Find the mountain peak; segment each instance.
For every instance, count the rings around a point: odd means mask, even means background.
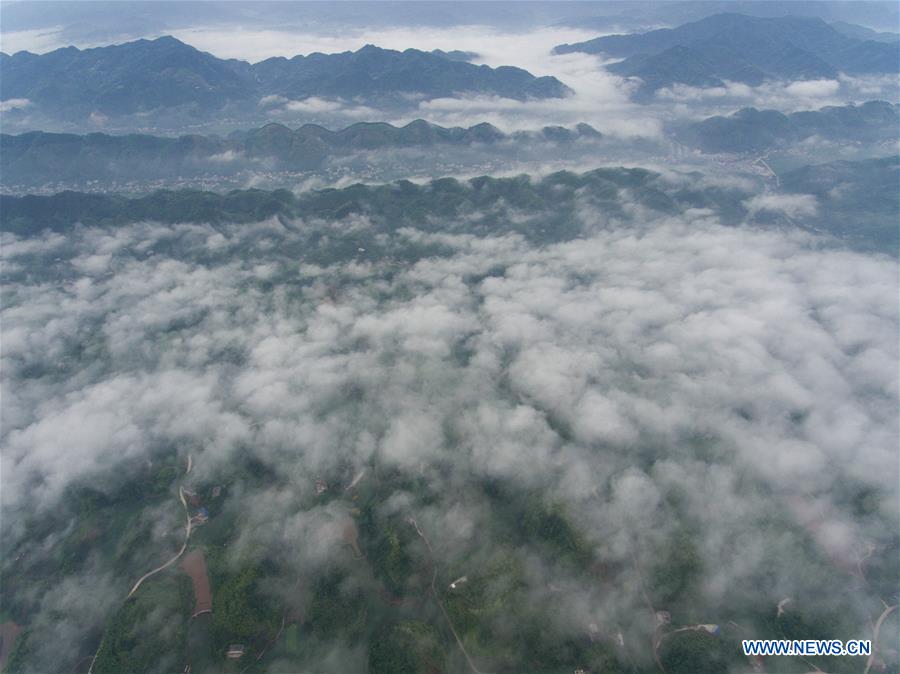
[[[185,43],[170,35],[164,35],[149,41],[151,42],[162,45],[169,44],[173,44],[187,46],[189,46]]]
[[[129,49],[137,47],[148,47],[152,49],[170,48],[175,48],[193,51],[199,51],[193,47],[170,35],[164,35],[152,39],[142,38],[135,40],[107,46],[105,47],[96,47],[92,49],[86,49],[82,51],[89,51],[107,49]]]
[[[59,118],[83,122],[93,111],[111,117],[198,106],[210,114],[229,105],[249,115],[257,112],[260,99],[295,101],[312,98],[368,100],[380,104],[408,106],[411,98],[428,99],[452,96],[470,91],[517,99],[561,97],[569,90],[554,78],[537,78],[521,69],[481,67],[416,50],[401,52],[367,44],[355,52],[266,59],[254,65],[237,59],[221,59],[185,43],[170,34],[152,38],[80,51],[74,48],[43,54],[0,59],[0,73],[6,98],[30,99],[38,110]],[[61,89],[60,72],[67,73]]]
[[[895,44],[883,42],[866,42],[839,32],[820,18],[801,16],[759,17],[726,11],[675,27],[625,35],[603,36],[577,44],[559,45],[554,53],[582,52],[623,59],[606,67],[609,71],[622,76],[638,78],[641,84],[635,95],[639,98],[653,97],[656,91],[676,85],[704,88],[721,86],[726,80],[758,87],[765,80],[801,80],[833,78],[840,72],[851,74],[896,74],[899,70]]]

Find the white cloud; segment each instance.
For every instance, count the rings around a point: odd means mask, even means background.
[[[25,536],[24,517],[55,511],[70,485],[112,490],[163,450],[193,455],[196,480],[234,481],[223,499],[239,513],[230,555],[264,556],[286,566],[294,582],[326,564],[339,564],[350,503],[310,504],[318,475],[336,491],[362,468],[408,479],[372,508],[375,519],[414,512],[440,547],[442,568],[471,567],[494,554],[515,555],[524,567],[528,594],[565,610],[551,625],[580,635],[589,620],[622,629],[640,659],[650,636],[640,615],[644,602],[635,566],[657,566],[687,537],[704,571],[690,605],[705,616],[746,601],[762,612],[788,593],[814,596],[830,580],[828,601],[861,627],[876,593],[861,584],[832,582],[869,542],[889,552],[897,529],[898,263],[894,258],[845,251],[804,232],[721,226],[710,208],[666,216],[628,202],[628,189],[617,194],[630,219],[580,204],[580,238],[535,243],[494,226],[475,237],[472,226],[492,222],[488,210],[422,224],[431,230],[380,228],[376,215],[224,225],[142,223],[114,228],[78,227],[61,236],[3,237],[4,303],[1,311],[3,532],[12,548]],[[502,484],[560,505],[591,546],[607,580],[574,576],[530,542],[510,545],[497,533],[499,516],[482,485]],[[789,197],[752,201],[760,208],[808,214],[815,203]],[[269,474],[262,484],[240,479],[236,463],[251,458]],[[381,257],[353,240],[364,235],[390,254]],[[861,493],[871,513],[857,515]],[[52,655],[54,640],[43,640],[40,648]],[[50,606],[34,619],[50,623]],[[372,582],[366,570],[352,582]],[[689,179],[672,176],[673,190]]]
[[[0,113],[18,109],[24,109],[30,107],[32,104],[30,100],[25,98],[18,98],[14,99],[7,99],[0,102]]]
[[[764,194],[755,196],[743,202],[748,211],[753,214],[763,211],[783,213],[792,218],[813,216],[817,214],[818,206],[816,196],[804,194]]]
[[[785,92],[792,96],[807,98],[825,98],[837,94],[840,88],[840,82],[834,80],[821,79],[817,80],[809,80],[792,82],[785,87]]]
[[[771,80],[756,86],[735,82],[726,82],[724,87],[699,88],[679,84],[659,90],[656,95],[658,102],[651,107],[670,106],[680,106],[671,109],[677,116],[695,118],[708,116],[712,114],[733,112],[735,107],[751,105],[758,108],[774,109],[787,113],[800,110],[815,109],[829,105],[846,105],[848,101],[862,102],[876,98],[891,100],[897,98],[897,81],[882,77],[850,77],[843,75],[836,80]]]
[[[266,107],[274,105],[282,105],[288,102],[290,100],[280,95],[268,95],[261,98],[258,104],[261,107]]]
[[[310,97],[300,100],[290,100],[284,103],[284,107],[291,112],[301,112],[314,113],[331,112],[339,110],[343,107],[343,103],[336,101],[323,99],[318,97]]]

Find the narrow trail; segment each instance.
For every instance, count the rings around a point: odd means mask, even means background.
[[[240,673],[244,674],[259,662],[260,662],[267,652],[280,638],[284,630],[286,622],[286,613],[282,618],[281,624],[279,629],[275,636],[269,641],[253,662],[247,665]]]
[[[143,582],[152,576],[167,568],[181,557],[185,551],[189,540],[192,528],[190,515],[184,493],[184,489],[183,485],[179,485],[179,498],[185,513],[186,520],[184,541],[180,550],[175,556],[160,566],[145,574],[138,580],[125,597],[126,601],[137,591]],[[98,656],[102,648],[103,642],[102,639],[91,661],[87,674],[93,674],[93,670]],[[192,466],[192,456],[189,454],[185,475],[190,473]]]
[[[409,517],[408,521],[415,529],[418,534],[425,544],[428,550],[433,572],[431,583],[431,592],[446,621],[448,626],[467,662],[470,668],[474,674],[483,674],[477,667],[463,645],[462,641],[455,629],[450,618],[439,597],[436,586],[437,570],[433,550],[427,538],[418,525],[416,521],[413,517]]]
[[[802,656],[797,656],[801,661],[815,671],[823,674],[827,674],[814,663]],[[782,638],[787,641],[791,641],[790,640],[784,630],[783,624],[779,620],[779,627],[781,634]]]
[[[185,535],[183,545],[176,555],[162,565],[147,573],[138,580],[126,597],[126,600],[134,594],[144,581],[159,572],[167,568],[181,557],[185,551],[188,543],[192,528],[190,515],[187,508],[186,500],[184,496],[183,487],[179,485],[179,496],[184,509],[186,518]]]
[[[868,674],[874,662],[874,659],[877,652],[877,645],[881,627],[884,621],[892,612],[898,608],[898,605],[886,606],[886,607],[879,617],[873,629],[872,648],[872,653],[869,655],[863,674]]]
[[[659,654],[659,647],[662,639],[658,634],[659,629],[656,625],[657,619],[656,617],[657,613],[649,596],[643,576],[640,570],[636,556],[632,548],[630,553],[635,571],[638,577],[641,589],[645,602],[651,613],[655,631],[652,643],[654,659],[662,674],[669,674],[663,665]]]

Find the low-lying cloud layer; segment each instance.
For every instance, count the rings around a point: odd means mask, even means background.
[[[231,226],[142,224],[114,229],[80,228],[69,233],[4,239],[2,457],[5,548],[38,563],[59,534],[35,539],[24,522],[53,511],[73,484],[109,491],[166,447],[192,458],[198,476],[226,482],[236,463],[250,457],[272,473],[271,486],[239,483],[228,492],[229,507],[242,513],[232,555],[273,556],[300,577],[339,557],[341,505],[305,506],[319,475],[337,479],[379,466],[424,482],[429,499],[401,488],[379,507],[382,516],[414,516],[431,537],[441,565],[473,574],[497,552],[490,531],[501,525],[480,484],[509,485],[562,505],[609,575],[599,584],[525,545],[519,551],[531,601],[560,606],[553,628],[577,635],[595,623],[606,633],[625,632],[627,649],[639,662],[649,658],[639,569],[665,569],[673,542],[689,535],[704,571],[690,593],[696,622],[743,622],[747,603],[768,611],[784,596],[812,598],[841,610],[855,637],[864,637],[879,592],[851,575],[870,545],[880,557],[895,549],[897,525],[897,262],[822,246],[806,233],[720,226],[705,210],[646,222],[647,213],[633,205],[634,225],[605,229],[602,216],[586,206],[580,214],[583,237],[540,247],[515,234],[482,237],[403,230],[379,236],[392,257],[375,256],[360,247],[337,263],[320,263],[318,255],[340,238],[370,227],[365,218]],[[45,663],[70,646],[77,653],[89,624],[69,596],[102,583],[112,595],[94,606],[108,606],[133,577],[115,577],[97,559],[38,599],[33,620],[65,635],[39,645]],[[170,546],[180,524],[170,517],[150,538]],[[810,209],[809,203],[761,203],[758,208]],[[657,601],[685,599],[650,587]]]
[[[898,89],[896,77],[876,75],[862,76],[842,75],[836,79],[826,79],[787,81],[773,80],[754,86],[738,82],[726,82],[726,86],[702,88],[678,84],[655,92],[656,104],[661,108],[670,107],[676,115],[695,118],[699,115],[709,115],[721,111],[751,106],[763,109],[776,109],[785,113],[828,106],[846,105],[848,101],[882,100],[897,101]]]

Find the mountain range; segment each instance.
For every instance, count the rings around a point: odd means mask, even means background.
[[[842,21],[836,21],[829,24],[836,30],[850,37],[866,40],[870,40],[889,43],[897,43],[900,39],[900,33],[885,31],[878,31],[862,26]]]
[[[572,214],[587,198],[594,205],[626,218],[618,190],[627,189],[631,198],[653,210],[669,212],[684,206],[681,200],[692,207],[713,207],[725,194],[720,191],[673,190],[658,173],[638,168],[607,168],[577,174],[563,171],[535,179],[526,175],[509,178],[478,177],[465,181],[445,177],[421,185],[404,180],[380,185],[357,184],[338,189],[313,190],[297,194],[288,190],[236,190],[226,193],[192,190],[160,190],[145,196],[129,198],[119,194],[89,194],[68,190],[47,196],[28,195],[20,197],[0,194],[0,230],[25,235],[47,230],[65,231],[78,223],[89,225],[117,225],[144,220],[163,222],[256,222],[273,216],[341,219],[357,213],[371,216],[375,229],[393,230],[408,226],[445,231],[447,218],[458,221],[460,229],[469,233],[481,229],[496,234],[495,228],[522,225],[521,219],[500,217],[501,212],[513,210],[547,214],[546,218],[527,218],[528,233],[545,238],[567,235],[580,226]],[[463,215],[474,211],[490,214],[476,224]]]
[[[800,168],[782,175],[781,193],[796,197],[799,193],[816,197],[816,212],[787,220],[773,213],[751,213],[747,204],[756,191],[738,184],[704,184],[700,173],[682,175],[697,181],[687,190],[682,179],[673,181],[660,173],[638,168],[603,168],[579,174],[563,171],[540,178],[523,175],[512,178],[479,177],[464,181],[444,177],[421,185],[404,180],[380,185],[355,184],[345,188],[294,192],[287,190],[236,190],[225,193],[196,190],[160,190],[133,199],[119,194],[90,194],[69,190],[46,196],[0,194],[0,231],[31,236],[47,229],[65,231],[78,224],[116,226],[144,220],[160,222],[254,222],[279,216],[289,228],[293,218],[308,217],[336,220],[356,214],[369,216],[374,227],[365,248],[377,247],[377,233],[409,226],[430,231],[458,221],[461,232],[496,235],[505,231],[517,231],[530,238],[544,242],[572,236],[580,229],[574,214],[586,204],[626,223],[632,217],[620,195],[621,189],[649,211],[672,215],[687,209],[710,209],[723,224],[739,225],[751,218],[765,225],[796,226],[828,232],[856,247],[896,255],[900,232],[896,225],[900,205],[897,194],[898,156],[853,162],[845,161]],[[490,216],[472,223],[471,212],[487,212]],[[529,212],[533,217],[515,218],[502,213]]]
[[[83,50],[71,46],[41,55],[23,51],[12,55],[0,54],[0,77],[3,100],[25,99],[31,103],[31,109],[57,118],[82,119],[92,114],[105,116],[144,115],[162,109],[185,108],[199,115],[229,109],[256,106],[264,96],[286,101],[317,97],[392,104],[464,94],[487,94],[516,99],[563,97],[571,91],[554,77],[535,77],[523,69],[506,66],[495,68],[467,63],[463,52],[436,53],[409,49],[401,52],[367,45],[354,52],[270,58],[254,64],[234,59],[221,59],[169,36]]]
[[[605,32],[645,32],[663,26],[676,26],[720,13],[727,12],[762,17],[805,16],[820,18],[837,27],[842,25],[873,32],[896,30],[900,22],[897,3],[850,0],[693,0],[669,2],[599,3],[593,4],[583,3],[590,11],[573,14],[555,23],[560,26]],[[867,29],[859,24],[872,27]]]
[[[588,124],[580,124],[573,128],[545,127],[539,131],[506,134],[487,122],[467,128],[445,128],[419,119],[401,127],[383,123],[357,123],[336,132],[310,123],[293,130],[281,124],[271,123],[253,130],[235,132],[224,138],[219,136],[187,135],[175,138],[135,134],[117,136],[98,133],[82,135],[49,133],[37,131],[16,135],[0,134],[0,182],[7,185],[40,184],[64,181],[160,179],[173,176],[222,175],[249,169],[279,171],[304,171],[317,169],[330,157],[368,151],[417,147],[490,145],[506,141],[511,143],[540,141],[561,144],[602,138],[601,134]]]
[[[814,221],[816,227],[827,231],[836,232],[864,247],[868,247],[897,257],[900,244],[900,228],[897,223],[900,215],[900,194],[897,187],[900,182],[900,156],[893,154],[892,156],[856,161],[843,160],[800,167],[781,175],[781,189],[787,193],[811,194],[817,198],[818,213]]]
[[[837,141],[879,142],[897,138],[900,127],[900,106],[883,101],[870,101],[861,105],[829,106],[817,110],[803,111],[785,114],[775,110],[760,110],[750,107],[742,109],[729,116],[715,116],[692,124],[678,133],[679,140],[706,153],[730,153],[757,152],[801,141],[814,136]]]
[[[851,36],[817,18],[792,16],[763,18],[731,13],[721,13],[674,28],[627,35],[610,35],[579,43],[559,45],[553,51],[558,54],[584,52],[622,60],[606,67],[613,73],[642,81],[637,97],[648,97],[658,90],[678,84],[696,87],[719,87],[729,80],[756,86],[769,79],[805,80],[836,77],[840,72],[852,75],[873,74],[893,74],[900,71],[899,44]]]

